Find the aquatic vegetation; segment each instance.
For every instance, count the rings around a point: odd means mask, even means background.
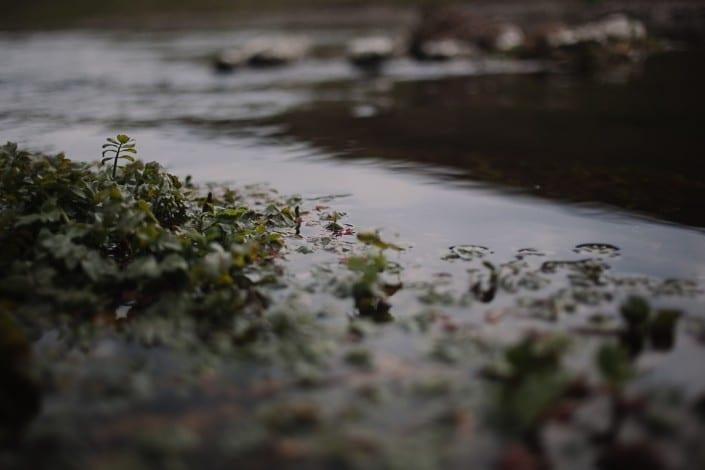
[[[342,233],[344,227],[338,223],[340,219],[346,215],[343,212],[333,211],[331,213],[327,213],[322,216],[322,220],[329,221],[325,226],[326,229],[336,234]]]
[[[390,311],[391,305],[386,301],[387,295],[382,284],[379,281],[379,274],[385,271],[387,261],[383,253],[379,252],[380,253],[350,257],[347,261],[348,268],[359,275],[358,280],[352,285],[352,295],[354,299],[356,308],[361,317],[368,317],[378,321],[387,321],[391,319]]]
[[[534,433],[537,421],[549,406],[553,405],[564,392],[571,379],[561,367],[562,358],[568,345],[567,339],[559,336],[541,336],[533,335],[525,338],[505,351],[504,363],[490,374],[500,380],[499,409],[502,425],[515,432],[524,433]]]
[[[296,225],[292,210],[271,205],[263,211],[256,211],[240,203],[226,192],[220,197],[211,192],[205,197],[162,169],[157,163],[136,161],[108,170],[70,161],[62,154],[54,156],[36,155],[21,151],[12,143],[0,149],[2,226],[0,254],[1,292],[10,309],[34,311],[51,306],[55,314],[86,315],[92,316],[109,314],[122,306],[129,305],[129,316],[175,309],[182,312],[212,319],[239,311],[245,316],[259,313],[267,302],[256,286],[267,280],[252,281],[247,271],[251,266],[263,266],[272,261],[283,244],[281,231],[288,231]]]

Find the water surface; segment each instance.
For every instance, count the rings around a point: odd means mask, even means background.
[[[195,467],[274,458],[269,446],[254,456],[242,453],[248,444],[271,443],[262,429],[261,408],[308,398],[333,425],[321,428],[323,444],[358,442],[348,437],[363,428],[367,439],[403,452],[394,458],[433,468],[435,445],[447,450],[458,468],[489,466],[499,446],[481,422],[484,384],[475,378],[495,353],[493,339],[502,345],[527,329],[567,332],[580,346],[572,359],[581,371],[589,370],[596,337],[582,334],[594,317],[607,313],[607,328],[614,328],[618,303],[632,290],[646,296],[654,306],[683,308],[687,314],[669,351],[645,351],[639,358],[646,371],[635,386],[671,384],[691,398],[705,390],[701,367],[705,270],[703,147],[703,63],[701,54],[676,52],[653,57],[645,63],[590,77],[545,75],[542,63],[489,60],[420,65],[401,58],[377,75],[361,74],[336,55],[350,37],[370,31],[343,29],[314,31],[320,53],[291,67],[217,74],[210,68],[210,56],[220,48],[268,31],[248,29],[149,33],[76,31],[0,35],[0,137],[36,150],[66,153],[72,159],[95,160],[105,137],[124,131],[137,140],[140,158],[158,161],[180,176],[192,175],[196,182],[265,183],[285,194],[300,194],[306,217],[300,238],[290,236],[284,262],[288,288],[271,293],[276,300],[292,294],[297,306],[324,324],[340,327],[340,336],[317,333],[305,344],[314,350],[337,338],[341,350],[357,346],[346,331],[355,310],[350,297],[336,296],[332,286],[351,282],[343,262],[355,245],[353,235],[331,237],[316,219],[328,210],[342,211],[354,232],[371,227],[407,249],[387,256],[404,267],[396,279],[405,286],[389,299],[395,320],[364,340],[378,366],[373,374],[343,365],[322,369],[324,385],[299,387],[295,355],[271,367],[260,367],[246,357],[214,356],[212,343],[179,345],[181,336],[192,339],[191,322],[135,317],[134,332],[165,341],[125,341],[108,329],[99,331],[89,345],[64,341],[57,331],[44,331],[34,344],[35,358],[53,383],[43,389],[43,408],[23,452],[28,459],[85,458],[89,469],[96,463],[152,462],[185,454]],[[436,414],[449,408],[476,412],[479,432],[447,440]],[[489,271],[483,260],[498,268],[511,286],[484,296]],[[448,379],[450,392],[433,401],[414,388],[436,384]],[[437,355],[456,343],[472,346],[453,364]],[[428,311],[437,314],[428,335],[417,334],[413,327]],[[359,393],[377,386],[392,399],[373,402]],[[273,307],[297,313],[287,300]]]
[[[677,53],[656,56],[644,64],[589,78],[538,75],[542,65],[530,62],[482,61],[421,65],[400,59],[375,77],[354,70],[341,58],[315,57],[283,69],[245,70],[227,76],[212,72],[208,58],[220,48],[266,32],[261,30],[130,33],[65,32],[3,35],[1,39],[0,120],[1,137],[41,150],[64,151],[74,159],[94,159],[103,137],[120,129],[137,138],[142,158],[158,160],[180,175],[192,174],[198,181],[267,182],[284,192],[311,197],[329,194],[350,194],[337,202],[355,226],[383,228],[414,247],[412,256],[432,268],[449,245],[473,243],[489,246],[501,257],[527,246],[563,257],[579,242],[607,242],[622,248],[622,256],[613,262],[618,271],[670,277],[705,277],[705,241],[699,229],[705,225],[701,209],[705,181],[701,159],[703,103],[701,54]],[[360,30],[316,30],[313,36],[320,49],[337,50]]]

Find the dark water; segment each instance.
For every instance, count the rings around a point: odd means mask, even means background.
[[[448,175],[457,180],[487,183],[493,187],[519,189],[539,196],[564,201],[607,204],[663,220],[699,227],[705,226],[701,200],[705,192],[705,164],[699,157],[705,143],[702,130],[705,114],[705,67],[702,53],[676,52],[656,56],[639,65],[626,65],[591,78],[542,75],[459,77],[394,83],[381,92],[375,89],[375,80],[366,88],[341,82],[317,94],[313,102],[271,119],[284,127],[282,135],[312,143],[337,157],[350,159],[373,157],[413,165],[441,165],[458,171]]]

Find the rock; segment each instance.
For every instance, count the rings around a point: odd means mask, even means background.
[[[223,51],[216,59],[215,66],[218,70],[229,71],[246,65],[254,67],[264,67],[284,65],[301,59],[306,55],[310,47],[309,41],[305,39],[296,37],[282,37],[280,38],[260,38],[249,41],[242,46]]]
[[[565,25],[559,24],[557,25],[551,25],[547,27],[542,31],[541,30],[539,41],[541,46],[544,46],[549,49],[554,49],[576,44],[578,41],[575,30],[571,29]]]
[[[310,43],[304,38],[290,38],[266,39],[255,40],[250,43],[248,49],[249,53],[248,64],[252,66],[274,66],[287,64],[302,59],[308,52],[310,48]]]
[[[396,49],[393,41],[386,37],[367,37],[353,40],[349,45],[347,54],[350,62],[357,66],[365,68],[373,68],[378,67],[383,63],[393,57]]]
[[[470,56],[475,52],[475,48],[459,40],[453,39],[442,39],[438,40],[431,40],[423,42],[419,45],[417,58],[424,60],[441,61]]]
[[[560,26],[546,33],[544,37],[545,44],[551,48],[569,47],[578,44],[591,42],[601,44],[606,44],[610,42],[629,42],[642,40],[646,38],[646,28],[642,22],[628,17],[622,14],[613,14],[598,21],[585,24],[571,28]]]
[[[639,62],[653,47],[644,41],[647,35],[645,26],[642,22],[620,14],[614,14],[599,20],[572,27],[560,24],[543,28],[537,35],[532,48],[529,48],[535,55],[550,59],[555,63],[559,70],[585,75],[590,75],[627,64]]]
[[[594,30],[593,34],[596,34],[598,38],[602,37],[608,40],[627,41],[636,41],[645,39],[647,35],[645,25],[641,21],[630,18],[622,14],[615,14],[607,17],[593,26]]]
[[[226,72],[231,71],[244,65],[247,63],[247,57],[242,49],[230,49],[222,52],[216,57],[214,65],[217,70]]]
[[[421,11],[420,19],[411,34],[409,52],[413,57],[419,60],[447,60],[453,58],[472,54],[476,50],[475,45],[480,37],[486,36],[489,30],[487,22],[483,19],[471,13],[467,9],[455,7],[430,7]]]
[[[525,42],[525,36],[521,28],[512,24],[502,24],[498,26],[492,42],[492,48],[497,51],[504,52],[509,52],[515,50],[524,46]]]

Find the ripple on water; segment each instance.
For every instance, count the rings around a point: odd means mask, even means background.
[[[602,257],[608,257],[612,258],[620,256],[620,248],[614,245],[606,243],[584,243],[575,246],[573,250],[575,253]]]
[[[533,256],[540,257],[546,256],[546,253],[534,248],[522,248],[517,251],[515,257],[520,260],[524,259],[524,258]]]

